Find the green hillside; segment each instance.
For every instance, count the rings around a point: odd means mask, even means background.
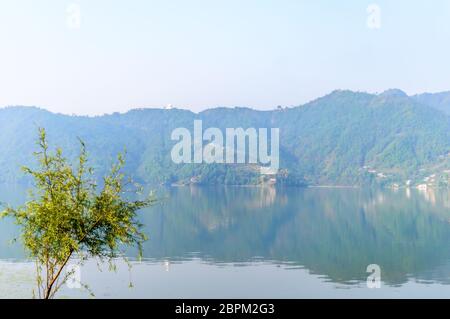
[[[136,109],[123,114],[116,114],[94,117],[71,116],[56,114],[34,107],[11,107],[0,109],[0,182],[21,182],[26,181],[20,171],[20,165],[32,165],[38,127],[46,127],[51,144],[61,146],[69,157],[74,157],[78,149],[76,137],[83,139],[87,144],[92,164],[101,175],[118,153],[127,149],[127,173],[142,183],[169,184],[175,183],[226,184],[260,184],[261,179],[257,165],[241,164],[174,164],[169,154],[175,142],[170,139],[172,130],[179,127],[185,127],[192,131],[194,119],[202,119],[203,127],[233,128],[280,128],[280,173],[277,177],[277,182],[291,185],[343,185],[350,186],[372,184],[403,186],[409,179],[411,184],[427,183],[434,186],[445,186],[449,183],[450,161],[450,117],[431,100],[445,100],[437,97],[410,97],[398,90],[390,90],[378,95],[347,91],[337,91],[302,106],[266,111],[258,111],[247,108],[215,108],[198,113],[177,109]]]

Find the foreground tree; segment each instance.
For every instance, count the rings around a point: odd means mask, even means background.
[[[144,200],[131,201],[122,198],[127,186],[133,186],[131,192],[140,192],[131,182],[127,182],[121,172],[124,162],[122,155],[118,155],[118,161],[112,167],[109,174],[104,177],[100,188],[95,181],[92,168],[87,166],[87,155],[84,143],[80,140],[81,150],[76,165],[71,165],[63,155],[61,149],[50,153],[44,129],[39,129],[39,150],[35,155],[39,161],[39,167],[35,170],[27,167],[23,168],[26,173],[32,176],[35,182],[35,187],[30,193],[32,198],[24,206],[16,209],[7,207],[1,215],[13,217],[21,227],[23,243],[30,256],[36,263],[37,297],[46,299],[53,298],[58,290],[72,275],[71,271],[62,272],[72,259],[81,264],[89,258],[97,258],[114,264],[114,258],[121,256],[121,249],[126,246],[138,246],[140,256],[142,252],[142,244],[147,238],[141,230],[142,226],[137,219],[137,211],[152,204],[155,200],[150,196]]]

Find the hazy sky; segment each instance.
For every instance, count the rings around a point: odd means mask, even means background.
[[[63,113],[92,114],[109,113],[139,107],[160,107],[168,104],[197,111],[214,106],[247,106],[260,109],[298,105],[336,89],[348,89],[375,92],[395,87],[410,93],[450,90],[450,0],[397,0],[375,1],[353,0],[266,1],[262,0],[121,0],[0,0],[0,106],[15,105],[32,105]],[[379,29],[369,28],[368,5],[376,3],[381,10]],[[77,22],[77,9],[80,9],[80,23]]]

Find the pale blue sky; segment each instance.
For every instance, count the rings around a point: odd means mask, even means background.
[[[336,89],[348,89],[375,92],[395,87],[403,89],[410,94],[427,91],[432,92],[450,90],[450,0],[417,1],[407,0],[366,1],[362,0],[311,0],[307,1],[291,0],[126,0],[0,0],[0,105],[34,105],[62,113],[93,114],[109,113],[139,107],[161,107],[169,104],[196,111],[215,106],[247,106],[259,109],[298,105]],[[375,2],[381,9],[381,29],[375,30],[367,28],[367,6]],[[67,8],[71,3],[80,4],[81,22],[79,30],[67,27]]]

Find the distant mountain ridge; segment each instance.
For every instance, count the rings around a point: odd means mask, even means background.
[[[448,115],[450,115],[450,91],[446,91],[448,92],[434,93],[427,93],[416,95],[412,97],[414,99],[420,103],[430,106],[439,110],[442,111]]]
[[[185,127],[191,130],[195,119],[202,119],[204,127],[233,128],[265,128],[280,127],[280,173],[276,183],[292,185],[346,185],[350,186],[373,184],[397,187],[408,185],[448,186],[449,182],[450,164],[450,93],[425,94],[410,96],[399,90],[391,90],[378,94],[339,90],[301,106],[267,111],[260,111],[247,108],[214,108],[197,113],[180,109],[136,109],[123,114],[114,114],[92,117],[55,114],[38,108],[22,107],[11,107],[0,109],[0,182],[16,182],[25,180],[20,171],[20,165],[33,165],[32,151],[36,150],[35,143],[37,127],[46,127],[51,145],[61,146],[68,157],[75,157],[78,150],[76,137],[80,137],[86,142],[92,163],[99,174],[103,173],[116,154],[127,148],[127,173],[143,183],[187,184],[191,183],[245,185],[262,183],[261,177],[254,165],[192,164],[174,164],[169,153],[176,142],[169,139],[174,128]]]

